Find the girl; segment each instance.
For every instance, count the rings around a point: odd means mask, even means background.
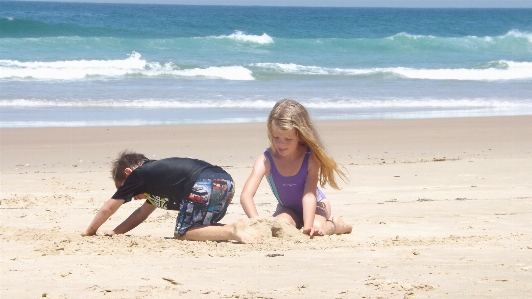
[[[276,103],[269,115],[267,125],[270,148],[256,159],[253,169],[242,190],[240,201],[246,214],[249,218],[258,217],[257,210],[253,198],[263,177],[267,180],[278,201],[277,208],[273,216],[284,220],[302,230],[302,232],[311,236],[350,233],[353,228],[339,217],[331,217],[331,206],[329,201],[317,186],[318,181],[322,187],[327,183],[335,189],[339,189],[334,175],[335,173],[345,181],[347,179],[336,163],[325,151],[317,133],[305,108],[300,104],[292,100],[285,99]]]

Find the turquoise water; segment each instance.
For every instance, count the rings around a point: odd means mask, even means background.
[[[283,98],[293,98],[307,106],[315,118],[321,120],[421,118],[532,114],[532,9],[393,9],[371,8],[298,8],[62,3],[0,1],[0,127],[141,125],[264,121],[274,103]]]

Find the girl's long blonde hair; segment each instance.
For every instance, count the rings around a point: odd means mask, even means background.
[[[334,160],[326,152],[319,136],[306,109],[302,105],[295,101],[287,99],[284,99],[276,103],[269,115],[267,124],[270,147],[273,152],[277,151],[273,143],[272,128],[273,125],[283,130],[288,130],[295,128],[297,135],[301,142],[309,147],[314,158],[318,161],[320,166],[318,174],[319,182],[322,188],[327,184],[336,189],[340,189],[335,178],[335,173],[346,183],[348,180],[345,174]]]

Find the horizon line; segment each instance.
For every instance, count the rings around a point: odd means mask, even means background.
[[[356,5],[345,5],[337,4],[332,6],[330,2],[324,5],[309,5],[309,3],[301,4],[293,3],[295,4],[285,5],[274,3],[270,5],[266,4],[256,4],[252,5],[229,3],[216,4],[210,3],[172,3],[172,0],[164,0],[145,2],[142,1],[128,0],[123,1],[119,0],[114,1],[98,0],[51,0],[0,0],[0,2],[37,2],[60,3],[71,3],[94,4],[121,4],[144,5],[165,5],[188,6],[222,6],[229,7],[233,6],[240,7],[258,7],[309,8],[367,8],[408,9],[528,9],[532,8],[532,3],[528,6],[499,5],[502,3],[497,0],[497,5],[485,5],[481,6],[467,5],[449,5],[449,1],[442,5],[426,5],[422,6],[394,5],[383,4],[379,5],[372,4]],[[452,1],[455,2],[464,2],[462,1]]]

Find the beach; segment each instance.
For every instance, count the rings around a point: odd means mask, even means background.
[[[532,36],[531,9],[477,8],[295,7],[204,5],[0,1],[0,298],[373,298],[528,298],[532,292],[532,104]],[[351,234],[309,238],[292,226],[271,217],[278,203],[264,179],[254,198],[260,216],[249,223],[265,238],[261,244],[180,241],[172,238],[177,211],[157,210],[143,223],[126,234],[109,237],[102,232],[113,229],[143,203],[137,200],[123,205],[92,237],[80,237],[100,208],[116,191],[110,172],[111,162],[124,149],[137,151],[152,159],[189,156],[224,167],[236,181],[236,194],[222,222],[227,224],[247,218],[238,199],[255,160],[269,146],[265,121],[275,102],[287,98],[306,106],[331,156],[345,169],[350,181],[340,182],[341,190],[323,189],[332,204],[332,213],[354,226]]]
[[[351,234],[309,238],[293,228],[269,217],[275,209],[276,201],[264,179],[255,197],[261,219],[254,219],[254,227],[266,235],[262,244],[241,244],[234,242],[195,242],[173,240],[173,229],[177,212],[157,209],[146,221],[125,235],[105,237],[102,231],[114,228],[142,203],[138,201],[127,203],[101,227],[97,236],[81,237],[79,232],[86,228],[99,208],[116,191],[110,176],[110,163],[120,150],[129,149],[143,153],[152,160],[175,156],[197,158],[224,167],[236,181],[236,195],[222,223],[229,223],[246,217],[239,203],[240,192],[255,160],[268,146],[265,123],[253,123],[156,126],[53,128],[0,128],[0,160],[1,172],[0,239],[1,298],[402,298],[528,298],[532,289],[532,115],[468,118],[333,121],[315,123],[328,151],[347,171],[350,181],[337,190],[328,187],[324,190],[332,205],[332,212],[355,226]]]

